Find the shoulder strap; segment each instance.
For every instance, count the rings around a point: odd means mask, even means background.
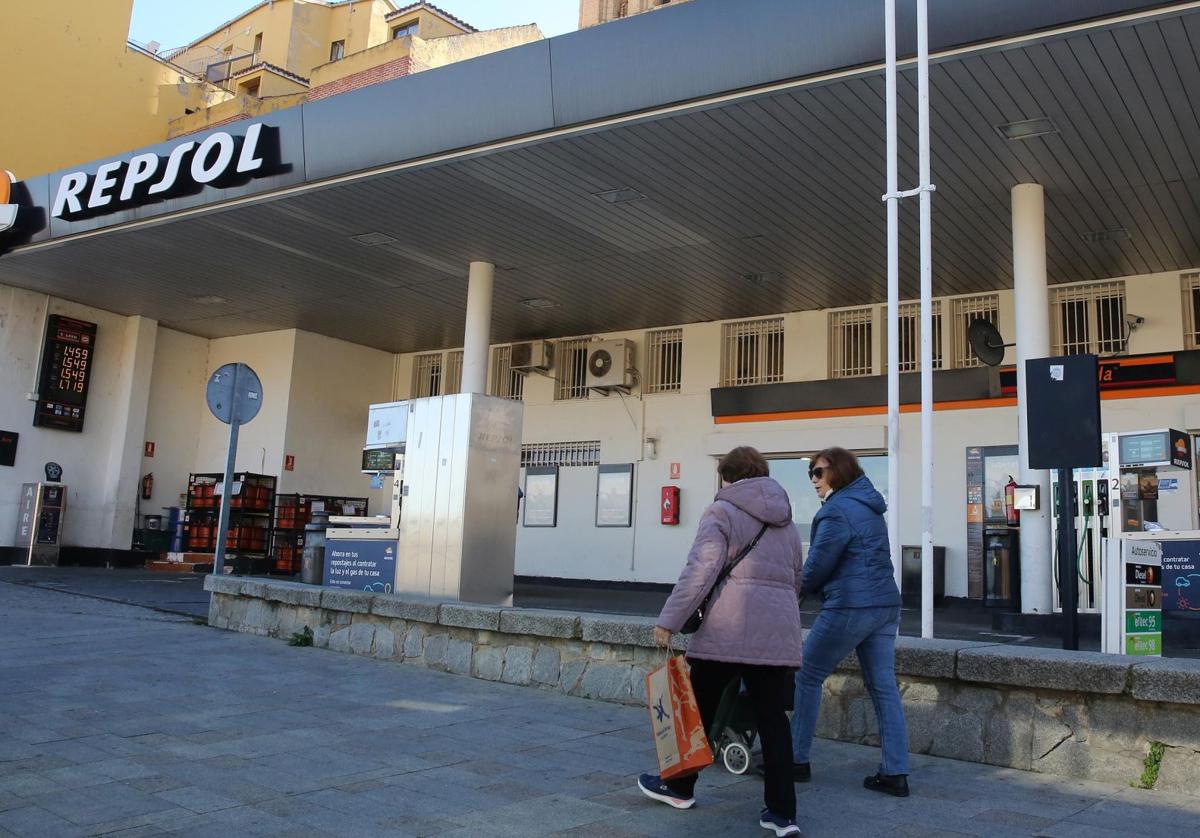
[[[729,575],[739,562],[747,556],[754,548],[770,526],[765,522],[757,534],[737,555],[730,563],[723,568],[712,588],[715,589]]]

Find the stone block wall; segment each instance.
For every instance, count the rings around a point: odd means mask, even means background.
[[[907,717],[912,752],[1121,784],[1139,781],[1152,743],[1165,745],[1156,787],[1200,796],[1200,661],[1128,658],[1094,653],[903,637],[897,643],[897,672]],[[475,677],[623,704],[645,703],[644,677],[664,660],[665,652],[652,646],[652,618],[496,607],[317,588],[296,583],[209,576],[204,586],[212,593],[209,622],[214,627],[285,639],[309,627],[316,646]],[[851,655],[826,682],[818,729],[821,737],[864,744],[879,745],[872,701]],[[687,638],[677,637],[677,649],[684,650]]]

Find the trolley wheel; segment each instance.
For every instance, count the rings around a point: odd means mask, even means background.
[[[731,774],[740,775],[746,773],[750,766],[750,751],[746,745],[736,742],[732,742],[723,749],[722,756],[725,767]]]

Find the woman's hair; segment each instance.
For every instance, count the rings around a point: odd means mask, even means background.
[[[769,467],[767,461],[755,447],[742,446],[733,449],[721,458],[718,465],[718,472],[722,479],[730,484],[742,479],[769,476]]]
[[[832,490],[837,490],[842,488],[855,480],[864,473],[855,454],[841,447],[830,447],[819,452],[810,462],[813,466],[820,460],[824,460],[828,465],[828,482]]]

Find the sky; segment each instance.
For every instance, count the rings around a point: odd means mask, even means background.
[[[155,40],[165,49],[185,45],[256,5],[260,0],[134,0],[129,38],[144,44]],[[434,4],[479,29],[488,29],[536,22],[545,36],[550,37],[577,29],[579,0],[439,0]]]

